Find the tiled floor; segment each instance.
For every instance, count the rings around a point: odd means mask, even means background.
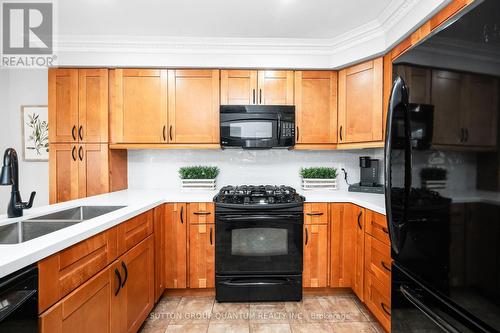
[[[366,309],[355,296],[345,295],[305,297],[302,302],[256,303],[216,303],[213,297],[164,297],[156,306],[143,326],[141,333],[217,333],[221,332],[228,333],[320,333],[325,332],[332,333],[380,333],[384,331]]]

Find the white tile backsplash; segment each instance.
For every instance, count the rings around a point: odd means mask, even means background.
[[[320,166],[332,166],[338,169],[339,189],[347,189],[341,168],[345,168],[348,173],[350,183],[359,182],[359,156],[368,156],[383,160],[383,149],[370,149],[345,151],[341,150],[327,151],[301,151],[276,149],[270,150],[247,150],[229,149],[227,150],[153,150],[129,151],[128,155],[129,179],[129,189],[181,188],[177,170],[182,166],[199,165],[217,165],[221,171],[217,179],[217,186],[247,184],[282,184],[300,188],[300,182],[299,171],[301,167]],[[382,179],[383,172],[381,163],[380,175]]]

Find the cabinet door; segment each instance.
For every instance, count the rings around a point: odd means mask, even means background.
[[[356,224],[353,218],[351,204],[330,204],[330,233],[331,237],[330,254],[331,260],[330,283],[330,287],[339,287],[350,288],[353,286],[356,239]]]
[[[166,214],[165,204],[154,209],[154,227],[155,259],[155,302],[157,302],[161,297],[165,289],[165,262],[166,258],[165,251],[165,212]]]
[[[110,71],[111,90],[110,94],[111,98],[110,103],[111,107],[110,114],[110,123],[111,142],[116,143],[164,143],[168,141],[167,128],[167,70],[140,69],[117,69]]]
[[[248,105],[257,104],[257,71],[253,70],[221,70],[221,87],[220,85],[221,93],[221,105]]]
[[[79,119],[78,136],[80,142],[91,143],[104,143],[108,142],[108,69],[79,69]]]
[[[38,264],[39,274],[39,311],[43,312],[59,300],[73,291],[96,274],[114,261],[117,256],[116,241],[116,229],[113,228],[87,239],[40,261]]]
[[[189,230],[189,288],[213,288],[215,285],[215,224],[199,224],[197,225],[190,225]]]
[[[423,104],[431,104],[431,77],[432,79],[431,69],[404,65],[396,65],[395,68],[396,73],[404,79],[407,84],[410,88],[410,94],[409,99],[410,103]]]
[[[108,151],[108,144],[81,144],[78,148],[78,180],[78,192],[79,198],[83,198],[96,195],[107,193],[109,192],[109,174]]]
[[[304,203],[304,224],[328,224],[328,214],[329,210],[328,203]]]
[[[461,106],[462,78],[461,74],[442,70],[432,70],[432,87],[431,102],[434,106],[434,117],[433,144],[438,145],[456,145],[461,144],[461,116],[460,112]]]
[[[168,70],[168,92],[169,106],[168,110],[169,120],[169,127],[168,131],[171,143],[219,143],[219,70]]]
[[[339,71],[339,92],[338,101],[339,123],[339,143],[353,143],[362,142],[379,141],[383,139],[383,58],[379,58]]]
[[[337,142],[337,73],[332,71],[295,71],[295,97],[297,132],[297,143],[310,144],[332,144]]]
[[[303,287],[327,287],[328,267],[328,225],[304,225],[304,257],[303,280]]]
[[[200,202],[196,203],[189,203],[187,206],[187,213],[189,224],[206,224],[215,223],[215,208],[214,203],[208,202]]]
[[[166,220],[165,225],[165,285],[167,289],[171,289],[178,288],[182,289],[187,287],[187,205],[184,203],[165,204],[165,216]]]
[[[50,144],[49,155],[49,200],[51,205],[52,204],[77,199],[79,198],[79,186],[78,182],[79,174],[78,167],[79,169],[78,158],[78,146],[74,144],[57,143],[59,144]]]
[[[121,332],[133,333],[137,332],[148,315],[153,308],[154,304],[154,240],[153,235],[149,237],[134,247],[119,259],[119,268],[122,278],[122,287],[119,294],[120,300],[120,310],[122,327]]]
[[[482,75],[464,74],[464,102],[462,105],[462,115],[463,123],[462,127],[466,128],[466,140],[465,144],[470,146],[493,147],[497,146],[498,110],[499,109],[498,98],[499,93],[498,86],[498,79]]]
[[[294,84],[293,71],[275,70],[260,70],[258,73],[258,86],[259,90],[258,95],[258,104],[267,105],[294,105]]]
[[[49,94],[48,98],[49,104],[49,125],[50,123],[49,139],[50,143],[69,143],[78,141],[77,133],[78,127],[78,69],[53,69],[52,67],[49,71],[48,85],[49,89]]]
[[[120,287],[113,271],[113,265],[102,271],[66,297],[40,316],[40,333],[89,333],[87,332],[99,333],[120,332],[116,319],[119,315],[119,301],[114,295],[115,290],[119,289]]]
[[[118,255],[121,255],[129,250],[138,244],[149,236],[153,233],[153,210],[149,210],[124,222],[117,226],[117,236],[118,240],[117,245],[118,251]]]
[[[348,214],[350,219],[354,219],[356,226],[355,243],[354,266],[354,271],[353,290],[360,300],[363,301],[364,299],[364,278],[365,264],[364,260],[365,250],[365,243],[364,245],[365,237],[365,209],[359,207],[355,205],[350,205]]]

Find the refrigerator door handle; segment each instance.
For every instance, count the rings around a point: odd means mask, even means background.
[[[392,168],[391,164],[392,156],[392,140],[393,120],[395,111],[402,109],[405,115],[405,137],[408,136],[406,122],[407,124],[406,114],[409,118],[408,108],[409,98],[408,89],[403,79],[398,76],[394,82],[391,93],[389,102],[386,128],[384,157],[385,161],[384,166],[384,184],[386,208],[386,213],[387,223],[392,249],[397,255],[399,253],[402,246],[402,241],[405,237],[401,237],[404,227],[404,219],[395,223],[392,212],[392,189]],[[407,177],[406,148],[405,151],[405,186],[407,183]],[[405,145],[407,148],[409,139]],[[406,193],[403,200],[406,201]],[[405,208],[407,203],[403,202]],[[412,145],[410,140],[409,145]],[[411,169],[410,171],[410,178],[411,176]]]
[[[459,333],[461,332],[446,321],[439,315],[433,311],[419,299],[411,289],[411,288],[405,285],[400,285],[400,291],[404,297],[424,314],[437,325],[447,333]]]

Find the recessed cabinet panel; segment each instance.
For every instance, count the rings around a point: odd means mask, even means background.
[[[79,69],[79,115],[78,138],[79,142],[92,143],[101,143],[108,142],[108,69]]]
[[[294,105],[294,84],[293,71],[269,70],[258,70],[258,85],[259,91],[257,104],[268,105]]]
[[[215,224],[194,224],[189,226],[189,288],[215,288]]]
[[[49,94],[48,98],[49,104],[49,125],[50,123],[49,139],[51,143],[62,143],[77,142],[78,138],[77,134],[78,128],[78,69],[51,69],[49,71]]]
[[[257,71],[251,70],[221,70],[221,105],[248,105],[257,104]]]
[[[303,287],[327,287],[328,281],[328,263],[329,259],[328,250],[328,225],[313,225],[304,225],[304,247],[303,251],[304,258],[303,283]]]

